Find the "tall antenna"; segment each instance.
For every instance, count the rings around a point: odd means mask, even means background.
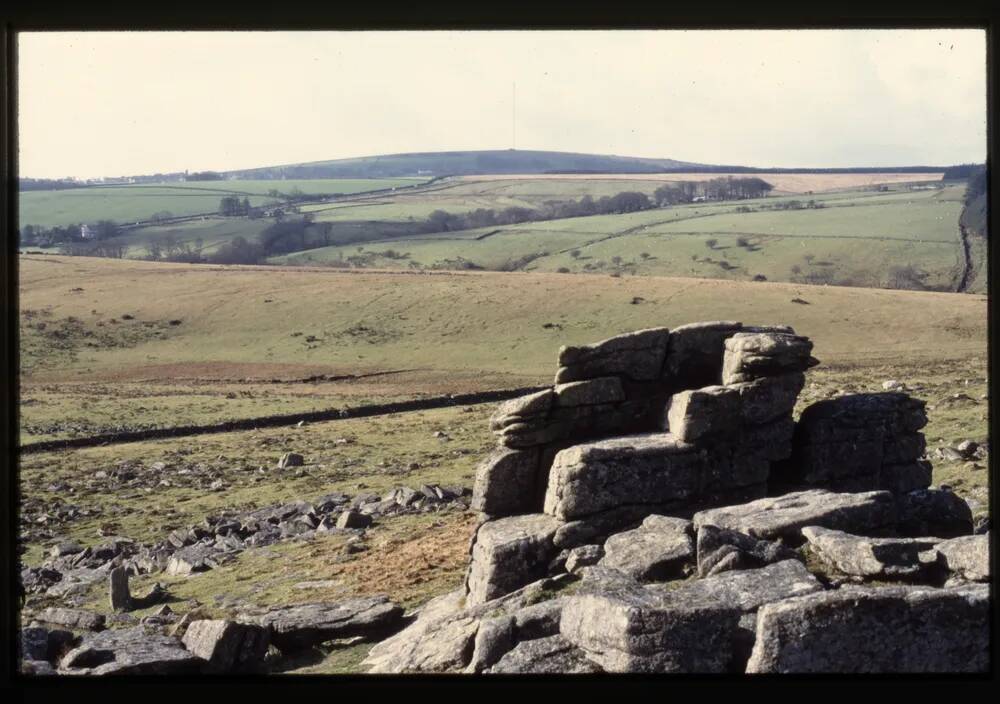
[[[512,149],[516,149],[516,80],[513,84],[512,113]]]

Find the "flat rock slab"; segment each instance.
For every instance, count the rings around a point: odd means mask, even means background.
[[[141,626],[134,628],[104,631],[85,637],[78,647],[71,650],[59,661],[59,674],[107,675],[157,675],[199,672],[206,662],[186,649],[179,638],[148,632]]]
[[[689,599],[696,601],[711,600],[734,606],[744,614],[755,611],[763,605],[791,597],[820,591],[824,588],[799,560],[789,559],[762,568],[731,571],[705,578],[690,581],[667,592],[674,603]],[[655,588],[661,589],[671,585],[661,585]]]
[[[742,636],[740,624],[741,618],[764,604],[821,590],[819,582],[798,561],[790,560],[760,569],[726,573],[718,576],[686,582],[674,588],[672,584],[645,587],[616,571],[596,567],[589,570],[578,591],[565,599],[560,626],[560,633],[608,672],[678,672],[682,673],[725,672],[733,668]]]
[[[793,544],[802,543],[801,529],[807,526],[817,526],[861,534],[880,530],[895,525],[896,509],[891,493],[884,491],[857,493],[835,493],[824,490],[806,490],[772,498],[766,498],[744,504],[697,512],[693,519],[696,526],[711,525],[739,531],[760,539],[782,539]]]
[[[105,619],[104,615],[80,609],[76,609],[56,607],[51,607],[45,609],[34,618],[45,623],[63,626],[70,629],[96,631],[102,630],[105,626]]]
[[[936,548],[948,570],[966,579],[974,581],[988,581],[990,576],[989,551],[989,533],[956,538],[938,543]]]
[[[936,538],[876,538],[864,537],[816,526],[802,528],[802,535],[806,538],[811,549],[822,561],[845,575],[867,578],[906,578],[917,577],[937,562],[935,544],[941,541]]]
[[[484,671],[490,674],[585,674],[602,672],[600,667],[586,657],[583,651],[558,634],[550,637],[523,641],[508,652],[493,666]]]
[[[244,613],[239,616],[239,622],[272,628],[271,642],[282,651],[293,651],[331,640],[358,636],[365,637],[378,637],[401,624],[404,610],[383,595],[354,598],[336,602],[312,603],[274,608],[263,613]]]
[[[480,604],[502,596],[545,576],[549,564],[556,552],[553,539],[560,522],[544,514],[527,514],[485,522],[476,533],[467,580],[469,605]]]
[[[695,554],[691,522],[684,519],[653,515],[648,517],[638,528],[613,535],[604,542],[604,557],[598,562],[600,566],[619,570],[639,581],[662,580],[680,576],[685,566],[692,561]]]
[[[761,607],[757,617],[756,640],[746,671],[752,673],[855,673],[986,672],[989,667],[989,590],[987,585],[971,585],[966,587],[947,589],[899,586],[889,587],[845,587],[835,591],[817,593]]]

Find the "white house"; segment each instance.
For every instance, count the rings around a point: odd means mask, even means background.
[[[81,238],[87,240],[92,239],[96,236],[96,232],[92,229],[86,224],[82,224],[80,228],[80,234]]]

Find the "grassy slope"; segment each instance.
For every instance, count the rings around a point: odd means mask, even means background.
[[[35,367],[21,385],[35,401],[21,408],[25,418],[96,412],[143,420],[212,416],[222,390],[238,395],[236,413],[272,412],[290,394],[329,400],[339,392],[318,387],[242,382],[241,378],[392,367],[427,367],[420,375],[383,379],[383,392],[402,396],[461,377],[466,384],[551,379],[558,345],[593,341],[629,329],[713,319],[790,323],[813,339],[822,364],[811,371],[797,408],[836,394],[879,390],[884,379],[902,380],[928,401],[928,446],[986,439],[986,298],[980,296],[680,279],[515,273],[449,274],[350,273],[267,267],[226,268],[73,258],[21,257],[22,311],[43,311],[23,320],[23,360]],[[140,540],[160,540],[170,529],[202,521],[206,516],[345,490],[352,494],[431,482],[471,486],[475,465],[494,444],[487,427],[491,406],[474,406],[245,432],[142,442],[24,456],[20,476],[23,498],[37,508],[69,503],[101,513],[60,524],[26,545],[25,563],[37,565],[48,546],[68,537],[89,546],[101,542],[100,525]],[[364,552],[347,554],[336,535],[246,551],[231,565],[188,578],[135,577],[132,591],[142,593],[156,580],[166,583],[181,613],[196,599],[213,615],[232,615],[241,603],[284,604],[382,592],[410,606],[461,585],[472,516],[455,512],[382,520],[368,531]],[[966,463],[935,462],[935,483],[947,482],[985,512],[987,472]],[[155,479],[126,490],[108,491],[97,474],[124,460],[146,467],[165,461],[167,485]],[[308,672],[355,671],[369,644],[316,651],[293,669]],[[276,471],[273,463],[285,451],[301,451],[307,464],[302,470]],[[45,320],[55,329],[75,330],[62,350],[32,324]],[[88,606],[107,613],[106,584],[94,585]],[[116,328],[104,346],[85,348],[86,334]],[[223,481],[223,491],[207,491],[191,477]],[[306,344],[294,331],[314,332],[322,342]],[[169,410],[149,402],[155,392],[169,400]],[[59,327],[70,316],[79,317],[83,328]],[[299,584],[317,580],[323,584],[306,590]]]
[[[448,262],[462,259],[489,270],[509,267],[526,255],[543,256],[522,267],[528,270],[613,271],[649,275],[709,277],[748,280],[759,275],[777,281],[802,280],[878,287],[891,285],[889,269],[909,265],[928,272],[924,284],[932,289],[948,289],[955,281],[960,255],[957,226],[962,186],[955,184],[938,191],[840,192],[809,197],[827,207],[803,210],[762,210],[793,198],[772,198],[735,203],[697,204],[622,215],[604,215],[401,238],[310,250],[274,258],[272,263],[319,264],[348,257],[363,249],[375,253],[391,250],[409,255],[406,259],[374,258],[373,267],[394,268],[449,266]],[[408,205],[401,201],[366,207],[362,210],[382,209],[383,217],[397,217],[406,212]],[[317,213],[317,217],[347,217],[351,207]],[[547,182],[521,182],[525,193]],[[453,187],[436,191],[458,201]],[[738,247],[739,237],[748,239],[753,248]],[[462,188],[489,187],[487,181]],[[711,239],[719,241],[716,248],[705,247]],[[574,182],[554,182],[553,189]],[[751,208],[756,212],[737,212],[738,208]],[[428,210],[434,205],[424,201],[421,206]],[[407,196],[415,203],[421,196]],[[511,182],[497,181],[506,188]]]

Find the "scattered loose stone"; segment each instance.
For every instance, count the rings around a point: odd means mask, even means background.
[[[124,567],[115,567],[109,574],[109,598],[111,609],[116,612],[122,612],[129,611],[132,606],[132,601],[128,583],[129,579],[127,571]]]

